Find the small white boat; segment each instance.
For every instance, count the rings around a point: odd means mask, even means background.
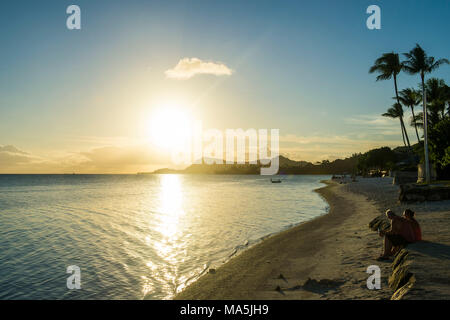
[[[272,179],[271,177],[271,183],[281,183],[282,182],[281,179]]]

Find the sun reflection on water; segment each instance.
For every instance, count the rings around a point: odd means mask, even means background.
[[[182,203],[183,202],[182,193],[182,188],[180,178],[178,175],[162,175],[160,182],[161,187],[160,192],[160,206],[158,211],[160,214],[160,224],[158,230],[168,240],[174,238],[178,229],[179,217],[184,214]]]
[[[180,244],[178,243],[180,218],[184,214],[183,205],[183,195],[181,178],[177,175],[160,175],[160,184],[158,212],[158,222],[155,228],[161,235],[160,241],[153,241],[152,244],[159,256],[164,262],[164,266],[159,266],[164,272],[153,273],[157,269],[151,260],[146,264],[152,272],[153,276],[159,278],[163,278],[164,282],[177,287],[177,269],[179,261],[178,253],[180,252],[179,248]],[[143,289],[144,294],[150,293],[154,288],[146,282]],[[145,241],[150,244],[149,237],[147,236]]]

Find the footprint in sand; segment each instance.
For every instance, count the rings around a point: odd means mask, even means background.
[[[345,283],[341,280],[321,279],[319,280],[308,278],[303,285],[298,285],[289,288],[283,289],[279,286],[277,286],[276,291],[280,292],[280,293],[284,294],[283,291],[303,290],[321,294],[327,293],[327,292],[332,290],[336,290]]]

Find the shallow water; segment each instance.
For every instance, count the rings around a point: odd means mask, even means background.
[[[263,237],[324,214],[328,206],[320,196],[312,191],[322,185],[319,181],[330,177],[326,176],[285,176],[282,184],[271,184],[269,178],[260,176],[188,175],[0,175],[0,299],[169,299],[209,268],[218,266],[241,250],[258,241]],[[69,290],[66,285],[67,277],[66,268],[71,265],[79,266],[81,270],[81,290]]]

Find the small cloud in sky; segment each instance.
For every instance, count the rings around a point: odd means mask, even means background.
[[[182,58],[177,64],[176,66],[164,72],[168,78],[178,79],[183,80],[192,78],[196,75],[203,74],[208,74],[218,76],[230,76],[233,72],[231,69],[221,62],[203,61],[197,58]]]
[[[39,158],[21,150],[20,150],[14,146],[10,145],[2,146],[0,144],[0,167],[1,173],[9,173],[8,169],[12,167],[28,166],[32,166],[39,161]],[[10,173],[15,173],[14,171]]]
[[[20,150],[16,148],[17,147],[10,145],[6,145],[8,146],[0,146],[0,153],[7,153],[5,152],[12,154],[19,154],[26,155],[29,153]]]
[[[359,125],[368,126],[366,125],[373,126],[379,126],[377,127],[393,126],[394,122],[397,123],[398,120],[394,121],[392,120],[394,119],[387,118],[380,115],[356,115],[358,116],[351,117],[346,119],[346,122],[349,123]]]

